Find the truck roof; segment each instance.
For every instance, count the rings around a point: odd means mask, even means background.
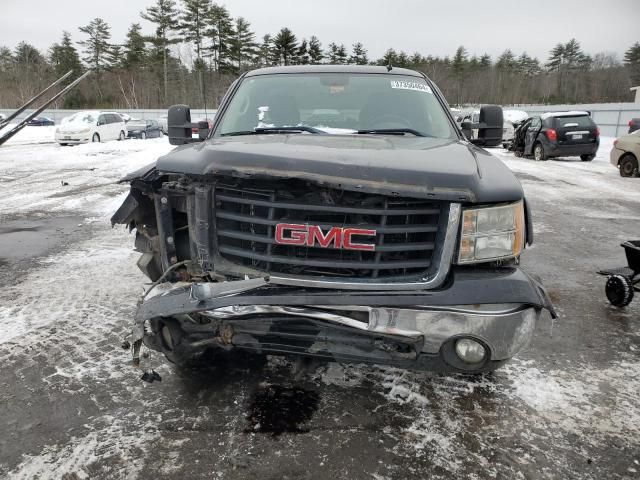
[[[249,71],[246,75],[246,77],[273,74],[293,74],[316,73],[338,73],[371,74],[380,74],[395,75],[412,76],[420,78],[424,78],[423,74],[413,70],[394,67],[389,71],[386,66],[370,66],[348,65],[295,65],[291,66],[268,67]]]

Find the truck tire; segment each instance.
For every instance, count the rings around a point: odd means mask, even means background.
[[[631,177],[638,173],[638,161],[632,153],[626,153],[619,161],[619,169],[621,177]]]
[[[595,157],[595,155],[593,154],[584,154],[579,156],[582,162],[592,161]]]
[[[537,161],[546,161],[548,158],[544,149],[543,145],[539,142],[538,142],[534,145],[533,149],[534,159]]]
[[[606,296],[611,304],[618,307],[624,307],[630,304],[634,295],[634,288],[630,279],[622,275],[612,275],[608,277],[605,289]]]

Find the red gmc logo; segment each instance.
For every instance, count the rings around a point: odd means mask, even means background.
[[[375,244],[371,243],[358,243],[353,241],[353,236],[373,237],[375,240],[376,230],[366,229],[333,227],[325,234],[319,226],[313,225],[293,224],[281,223],[276,225],[275,240],[276,244],[303,246],[305,245],[310,247],[317,245],[323,248],[329,248],[364,251],[375,251]]]

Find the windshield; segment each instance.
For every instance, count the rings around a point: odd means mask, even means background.
[[[68,123],[89,124],[93,124],[96,122],[96,118],[92,112],[79,112],[68,117],[62,120],[62,123]]]
[[[303,74],[269,75],[250,77],[243,81],[225,113],[216,135],[228,135],[240,132],[250,133],[258,128],[307,126],[325,133],[346,134],[361,131],[402,129],[415,131],[422,135],[441,138],[453,138],[454,133],[444,110],[428,84],[422,78],[379,74],[353,74],[309,73]]]
[[[592,119],[588,116],[584,115],[582,116],[568,116],[556,117],[557,124],[561,127],[589,127],[593,125]]]

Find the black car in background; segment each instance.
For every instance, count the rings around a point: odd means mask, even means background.
[[[135,138],[142,139],[160,137],[163,135],[159,123],[155,120],[149,120],[131,119],[127,124],[128,138]]]
[[[29,121],[27,125],[30,126],[54,126],[55,124],[54,120],[51,119],[47,117],[35,117]]]
[[[532,156],[538,161],[556,157],[562,157],[579,156],[582,161],[591,161],[595,157],[599,144],[600,131],[588,112],[582,111],[567,111],[563,112],[552,112],[528,118],[518,127],[512,150],[519,156]]]
[[[629,128],[628,132],[629,134],[634,132],[635,131],[640,129],[640,118],[632,118],[629,122],[628,124]]]

